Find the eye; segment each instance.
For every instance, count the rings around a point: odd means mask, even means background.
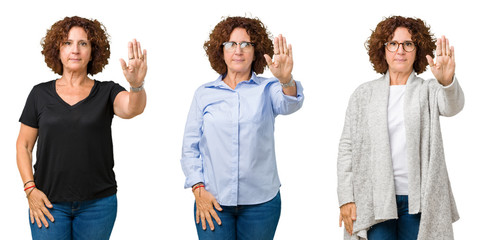
[[[223,44],[226,49],[228,49],[232,48],[237,44],[234,42],[224,42]]]
[[[396,46],[399,44],[396,42],[392,42],[394,41],[387,43],[391,46]]]
[[[67,45],[67,46],[71,44],[71,42],[67,41],[62,43],[64,44],[62,45]]]
[[[80,45],[83,46],[87,46],[88,45],[87,42],[81,42]]]
[[[414,43],[409,41],[408,41],[404,43],[406,47],[410,47],[414,46]]]
[[[241,42],[240,45],[241,48],[244,48],[250,45],[248,42]]]

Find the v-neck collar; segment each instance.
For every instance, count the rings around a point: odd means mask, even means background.
[[[56,81],[59,79],[55,79],[57,80],[54,80],[52,85],[52,89],[55,95],[60,102],[68,108],[74,108],[80,105],[92,96],[94,90],[98,84],[98,81],[94,79],[94,84],[91,89],[88,95],[83,99],[72,105],[71,105],[62,99],[62,98],[58,93],[56,90]]]

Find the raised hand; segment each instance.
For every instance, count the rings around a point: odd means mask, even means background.
[[[454,75],[455,69],[455,64],[454,47],[449,47],[449,40],[444,36],[437,40],[436,55],[436,63],[434,63],[433,58],[428,55],[426,57],[430,66],[432,72],[435,77],[442,85],[446,86],[452,83]]]
[[[147,54],[146,50],[142,50],[139,42],[135,38],[133,41],[128,43],[128,55],[129,59],[128,66],[124,60],[120,59],[121,66],[123,70],[124,75],[126,79],[132,87],[136,88],[141,86],[143,82],[146,75],[147,69]]]
[[[277,36],[274,41],[274,62],[269,55],[265,54],[264,55],[270,70],[273,75],[282,83],[288,83],[291,79],[291,74],[293,67],[292,45],[287,45],[285,36],[284,38],[281,33],[278,38]]]

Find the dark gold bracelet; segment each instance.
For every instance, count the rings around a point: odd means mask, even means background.
[[[24,183],[24,189],[26,185],[31,182],[34,182],[34,180],[30,180]]]

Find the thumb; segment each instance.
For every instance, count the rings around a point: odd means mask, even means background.
[[[272,59],[268,54],[264,54],[264,56],[266,60],[268,66],[270,67],[273,63],[272,64]]]
[[[53,206],[46,196],[44,194],[43,199],[43,200],[45,204],[48,208],[53,208]]]
[[[215,208],[219,211],[222,211],[223,210],[216,200],[214,200],[213,204]]]
[[[434,67],[434,63],[433,59],[430,55],[426,55],[426,58],[430,67],[433,68]]]
[[[122,70],[127,70],[127,66],[125,61],[121,58],[120,60],[119,58]]]

